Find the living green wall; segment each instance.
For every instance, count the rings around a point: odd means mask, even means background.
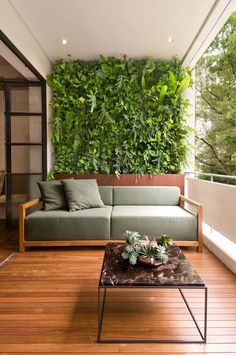
[[[52,103],[55,112],[51,121],[53,130],[52,141],[54,146],[55,156],[54,171],[70,173],[114,173],[118,174],[129,173],[143,174],[166,173],[179,173],[181,163],[185,161],[186,155],[186,146],[185,139],[188,129],[185,120],[188,101],[181,96],[182,92],[189,86],[191,79],[189,71],[183,68],[178,60],[166,62],[149,59],[145,60],[121,59],[110,57],[101,57],[96,61],[67,61],[61,60],[55,63],[53,71],[48,77],[48,83],[53,89],[54,97]]]

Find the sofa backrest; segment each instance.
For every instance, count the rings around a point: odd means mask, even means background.
[[[113,205],[162,205],[164,206],[179,205],[180,191],[179,187],[173,186],[114,186],[113,197]]]
[[[108,205],[112,206],[113,204],[113,186],[99,186],[99,190],[100,194],[102,200],[105,205]]]

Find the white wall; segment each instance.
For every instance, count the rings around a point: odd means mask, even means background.
[[[235,216],[236,206],[236,186],[229,185],[190,178],[187,177],[186,180],[187,192],[187,196],[203,205],[203,221],[209,225],[217,231],[234,242],[236,242],[236,220]]]
[[[236,274],[236,222],[235,218],[236,202],[236,186],[229,185],[206,181],[187,177],[185,183],[185,192],[187,196],[194,200],[203,204],[203,241],[205,246],[210,250],[232,271]]]

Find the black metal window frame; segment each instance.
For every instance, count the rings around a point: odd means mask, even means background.
[[[29,61],[8,38],[0,29],[0,39],[16,56],[36,77],[37,81],[18,79],[20,80],[3,80],[5,99],[5,118],[6,124],[5,128],[6,146],[6,196],[9,196],[6,200],[6,223],[7,227],[10,227],[12,223],[11,218],[11,200],[9,197],[12,191],[11,180],[11,176],[18,175],[31,176],[40,175],[44,181],[47,176],[47,128],[46,85],[46,80]],[[12,173],[11,164],[11,146],[41,146],[42,150],[42,168],[41,172],[35,173]],[[41,143],[11,143],[11,116],[41,116],[41,124],[42,130]],[[11,111],[10,99],[11,87],[28,87],[36,86],[41,88],[41,113],[33,112],[15,112]]]
[[[6,162],[6,169],[7,175],[14,175],[11,170],[11,146],[38,146],[42,147],[42,171],[35,173],[15,173],[15,175],[42,175],[44,180],[46,178],[47,170],[47,145],[45,141],[46,139],[46,121],[43,117],[43,103],[41,102],[41,112],[17,112],[11,111],[10,102],[11,87],[28,87],[26,86],[33,87],[37,87],[41,88],[41,99],[43,96],[43,90],[42,86],[40,82],[28,81],[5,81],[4,83],[6,103],[5,111],[6,123],[6,128],[5,126],[6,134],[6,153],[7,157]],[[19,142],[17,143],[11,142],[11,117],[15,117],[18,116],[32,116],[41,117],[42,132],[41,143],[35,143]]]
[[[41,172],[43,180],[45,180],[47,176],[47,123],[46,90],[46,80],[29,61],[18,49],[8,38],[0,29],[0,40],[10,49],[39,80],[38,82],[34,81],[22,80],[4,80],[4,85],[6,90],[9,90],[9,85],[18,85],[41,86],[41,114],[35,113],[13,112],[9,112],[6,110],[5,114],[13,116],[21,115],[23,116],[24,114],[28,116],[38,115],[42,116],[42,172]],[[23,175],[35,175],[32,173],[26,173]],[[7,97],[11,92],[6,93]],[[6,169],[7,173],[10,170]],[[6,154],[10,154],[7,151]]]

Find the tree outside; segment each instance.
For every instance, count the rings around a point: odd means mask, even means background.
[[[236,175],[236,11],[230,17],[222,29],[199,61],[196,66],[196,143],[197,147],[196,154],[196,166],[197,170],[202,172],[229,175]]]

